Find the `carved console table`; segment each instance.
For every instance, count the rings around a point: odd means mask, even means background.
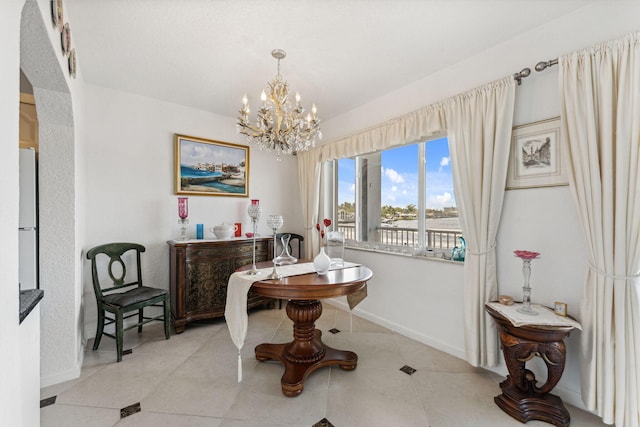
[[[228,281],[231,274],[240,267],[251,264],[253,260],[253,239],[238,238],[227,240],[205,240],[169,241],[170,253],[170,282],[171,318],[177,334],[182,333],[188,322],[224,316]],[[261,237],[256,239],[256,262],[272,259],[272,237]],[[248,296],[248,308],[264,305],[274,308],[275,300],[250,292]]]
[[[564,406],[561,398],[550,393],[562,376],[565,364],[566,347],[563,340],[574,329],[581,326],[571,319],[555,324],[530,324],[515,326],[509,318],[498,311],[501,307],[495,303],[489,303],[484,307],[497,323],[503,352],[509,375],[500,385],[503,393],[494,398],[495,403],[510,416],[524,423],[530,420],[538,420],[562,427],[568,426],[570,422],[570,415]],[[534,373],[525,368],[526,362],[537,356],[543,359],[548,371],[547,381],[538,387]]]

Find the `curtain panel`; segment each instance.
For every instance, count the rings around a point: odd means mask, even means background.
[[[304,253],[306,258],[312,258],[315,254],[315,250],[319,245],[319,237],[317,232],[313,232],[318,219],[318,213],[320,196],[321,162],[318,158],[319,152],[312,150],[311,151],[301,152],[297,154],[298,158],[298,165],[299,187],[301,198],[301,203],[305,230],[304,243]]]
[[[360,133],[319,146],[299,158],[299,172],[301,177],[315,177],[316,182],[301,180],[302,201],[307,207],[305,218],[307,228],[316,223],[319,195],[320,182],[320,166],[322,162],[374,152],[405,144],[422,141],[434,136],[447,134],[449,138],[455,193],[461,215],[462,230],[467,240],[467,258],[465,262],[464,306],[466,355],[468,362],[475,366],[491,366],[497,363],[497,337],[494,324],[484,310],[484,303],[497,298],[497,287],[495,253],[495,240],[502,207],[508,161],[515,96],[515,80],[509,76],[440,103],[431,105],[365,130]],[[307,230],[306,241],[311,242],[312,233]]]
[[[640,92],[640,32],[615,41],[600,44],[588,49],[559,57],[559,81],[561,92],[562,133],[566,141],[565,154],[571,191],[576,201],[587,248],[588,262],[581,308],[583,331],[581,345],[582,398],[587,408],[597,413],[607,425],[614,423],[619,427],[638,427],[640,423],[639,401],[640,397]]]
[[[466,360],[474,366],[495,366],[498,361],[498,344],[495,324],[484,308],[486,302],[497,300],[498,289],[496,269],[495,241],[501,216],[508,165],[515,99],[515,82],[513,78],[507,78],[453,98],[446,102],[445,111],[453,177],[454,189],[461,227],[467,246],[464,268],[464,280],[463,309]]]

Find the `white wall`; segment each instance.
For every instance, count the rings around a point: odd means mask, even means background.
[[[42,386],[79,376],[82,361],[81,322],[80,316],[81,270],[80,248],[77,243],[83,239],[82,220],[82,195],[76,183],[83,181],[81,169],[78,165],[78,148],[82,142],[82,111],[83,87],[81,70],[76,80],[69,76],[67,59],[60,50],[60,34],[51,22],[51,3],[46,0],[26,0],[22,11],[20,35],[20,66],[33,86],[39,123],[39,204],[40,288],[44,290],[45,296],[41,304],[41,350]]]
[[[84,252],[96,245],[114,241],[134,241],[145,245],[147,250],[143,257],[143,279],[147,284],[168,289],[169,279],[169,254],[167,241],[179,237],[177,198],[174,191],[174,133],[221,141],[247,145],[235,131],[235,118],[217,116],[211,113],[87,84],[86,112],[87,120],[87,139],[85,160],[87,197],[86,210],[86,238]],[[279,163],[273,154],[250,148],[249,196],[261,200],[265,215],[259,225],[259,232],[264,235],[270,234],[264,218],[269,214],[282,214],[284,218],[284,230],[303,234],[297,175],[296,157],[284,156]],[[205,226],[205,238],[214,238],[209,228],[224,222],[229,223],[242,222],[244,231],[250,230],[250,221],[246,212],[249,198],[210,196],[189,196],[189,236],[195,238],[195,225],[202,222]],[[85,335],[89,339],[95,335],[96,310],[88,261],[85,260],[83,301],[85,316]]]
[[[639,30],[640,2],[621,1],[591,4],[513,40],[509,40],[463,62],[389,94],[325,123],[323,130],[327,140],[334,140],[486,83],[514,73],[525,67],[533,68],[538,61],[546,60]],[[569,313],[579,319],[583,280],[586,272],[585,249],[576,209],[568,187],[511,190],[506,192],[497,243],[499,293],[521,297],[522,275],[520,261],[512,255],[515,249],[527,249],[541,252],[541,258],[533,262],[531,281],[533,302],[551,306],[555,300],[568,303]],[[433,260],[412,260],[396,256],[349,250],[345,258],[374,267],[374,277],[369,283],[368,297],[355,309],[363,316],[399,331],[411,337],[462,358],[464,354],[462,315],[462,267]],[[528,77],[517,90],[514,126],[560,115],[556,67]],[[570,403],[583,408],[580,396],[580,378],[578,358],[580,331],[575,331],[567,341],[567,362],[564,375],[554,392]],[[502,364],[494,369],[501,374],[506,374],[506,367]]]
[[[19,71],[20,64],[19,47],[21,1],[2,1],[0,5],[0,50],[2,54],[0,65],[0,128],[2,132],[0,143],[0,191],[0,233],[3,237],[2,254],[0,258],[0,270],[2,274],[0,280],[0,366],[13,368],[3,369],[2,382],[0,389],[0,410],[3,422],[9,425],[21,425],[23,419],[20,399],[23,389],[20,354],[22,330],[19,325],[18,262],[18,140]],[[24,384],[28,388],[34,384]]]
[[[0,117],[3,136],[0,146],[1,171],[0,196],[3,201],[0,208],[0,216],[5,243],[0,263],[3,279],[0,289],[0,337],[2,347],[0,362],[5,368],[0,395],[3,421],[9,425],[36,425],[38,421],[38,408],[41,366],[43,371],[75,370],[73,376],[79,373],[78,355],[82,354],[79,341],[78,296],[80,290],[79,265],[74,254],[76,195],[74,191],[74,142],[76,138],[71,110],[72,98],[69,89],[70,78],[62,72],[67,69],[66,59],[59,52],[59,35],[50,25],[50,2],[45,0],[14,0],[0,3],[0,18],[3,25],[0,49],[3,53],[0,76]],[[48,214],[39,238],[45,249],[55,240],[56,262],[52,262],[52,252],[41,254],[41,288],[45,290],[45,297],[24,322],[18,326],[17,225],[18,201],[17,160],[19,80],[16,76],[22,67],[33,85],[38,115],[42,122],[39,138],[41,145],[40,165],[44,166],[44,175],[53,170],[55,177],[64,176],[56,181],[57,196],[53,208],[47,199],[40,199],[40,207]],[[40,359],[40,348],[48,349],[46,358]],[[55,142],[67,145],[61,150],[54,146]]]

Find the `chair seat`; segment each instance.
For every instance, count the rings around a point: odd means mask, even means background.
[[[163,289],[154,288],[144,286],[135,288],[123,293],[115,293],[104,296],[103,301],[108,304],[116,306],[127,306],[136,304],[159,296],[167,294],[167,291]]]

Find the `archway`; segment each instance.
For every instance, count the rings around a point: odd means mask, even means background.
[[[22,11],[20,33],[20,61],[21,69],[32,84],[39,124],[39,205],[40,287],[45,294],[41,309],[41,385],[45,386],[79,376],[82,359],[81,327],[79,318],[81,298],[80,272],[81,262],[78,255],[76,201],[77,196],[75,135],[72,97],[64,70],[61,53],[53,47],[51,34],[55,31],[49,23],[50,10],[41,11],[36,0],[26,0]]]

